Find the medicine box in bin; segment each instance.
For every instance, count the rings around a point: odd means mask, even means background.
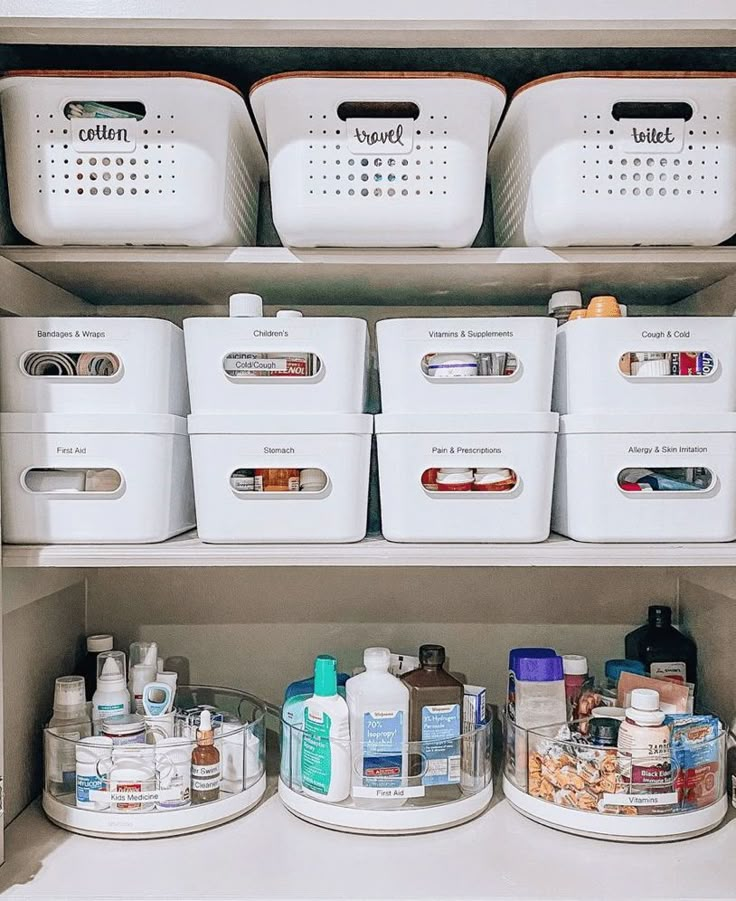
[[[630,72],[592,71],[551,75],[528,84],[515,93],[492,147],[489,162],[496,243],[501,246],[717,245],[736,233],[736,74],[727,72]]]
[[[277,317],[245,316],[191,318],[184,322],[188,374],[193,413],[360,413],[365,407],[368,378],[368,335],[366,321],[348,317],[302,317],[295,311],[282,311]]]
[[[292,72],[266,77],[252,88],[249,100],[268,154],[274,224],[284,245],[300,247],[461,247],[471,245],[482,225],[486,187],[486,159],[489,146],[505,104],[505,90],[496,82],[483,76],[454,72]]]
[[[189,412],[183,331],[170,322],[158,319],[114,317],[8,317],[0,320],[0,410],[7,412],[89,413],[94,411],[128,413],[169,413],[183,416]]]
[[[164,414],[96,413],[80,414],[35,414],[4,413],[0,415],[1,485],[3,501],[3,541],[13,544],[71,544],[150,543],[162,541],[194,527],[194,511],[189,444],[185,418]]]
[[[644,413],[621,415],[571,415],[561,417],[552,521],[552,529],[575,540],[595,542],[724,542],[736,540],[736,413],[699,414],[683,412],[679,414]]]
[[[553,398],[553,408],[560,413],[635,413],[645,411],[666,413],[729,412],[736,410],[736,317],[626,317],[582,319],[569,322],[558,329]]]
[[[233,85],[207,75],[165,71],[33,71],[10,72],[0,83],[11,217],[16,228],[27,238],[41,245],[174,245],[197,246],[255,244],[260,183],[266,174],[265,159],[243,96]]]
[[[383,533],[388,540],[400,542],[473,542],[518,543],[543,541],[549,536],[555,451],[558,423],[557,413],[459,414],[384,414],[376,416],[376,426]]]
[[[361,414],[288,414],[250,415],[193,415],[189,417],[199,538],[210,543],[346,543],[360,541],[366,533],[372,426],[372,416]]]
[[[486,317],[480,318],[427,318],[383,320],[376,325],[382,400],[382,408],[385,413],[438,412],[550,412],[556,324],[548,317]]]

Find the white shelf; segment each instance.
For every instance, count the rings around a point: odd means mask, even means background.
[[[2,566],[17,568],[53,567],[186,567],[291,566],[474,567],[713,567],[736,566],[736,543],[714,544],[602,544],[580,543],[555,535],[540,544],[397,544],[375,536],[355,544],[339,545],[212,545],[202,543],[193,532],[160,544],[144,545],[76,545],[2,546]]]
[[[736,247],[694,248],[474,248],[454,250],[297,250],[275,247],[211,248],[153,248],[45,247],[0,247],[0,254],[95,305],[225,304],[229,293],[246,290],[262,293],[269,304],[432,306],[486,304],[494,306],[545,305],[552,291],[575,287],[589,294],[614,290],[624,301],[652,306],[676,302],[736,272]]]
[[[331,0],[272,0],[267,5],[244,4],[238,0],[213,0],[204,6],[197,0],[120,0],[104,4],[73,0],[5,0],[0,25],[0,42],[9,43],[58,44],[109,44],[206,46],[463,47],[539,46],[544,47],[657,46],[732,46],[734,42],[734,12],[732,0],[705,0],[694,7],[691,0],[622,0],[614,5],[604,0],[560,0],[555,4],[538,0],[458,0],[450,5],[440,0],[374,0],[370,8]]]
[[[530,899],[615,899],[639,897],[656,901],[686,899],[732,899],[734,882],[733,847],[736,840],[736,824],[733,820],[706,837],[676,845],[615,845],[563,834],[528,821],[502,799],[477,820],[445,832],[394,839],[336,833],[304,823],[288,813],[274,796],[239,821],[196,835],[134,844],[69,835],[48,823],[35,803],[16,819],[6,832],[6,862],[0,870],[0,897],[56,901],[60,898],[105,899],[225,899],[387,899]]]

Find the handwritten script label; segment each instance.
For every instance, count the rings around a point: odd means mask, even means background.
[[[374,155],[394,155],[410,153],[413,149],[414,129],[414,122],[410,119],[356,119],[346,119],[349,149],[353,154]]]
[[[685,131],[685,121],[681,119],[627,119],[618,123],[617,132],[617,146],[622,152],[633,153],[643,153],[651,151],[658,153],[678,153],[683,151]]]

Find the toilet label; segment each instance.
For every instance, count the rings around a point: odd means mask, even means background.
[[[135,151],[138,135],[139,124],[136,118],[110,119],[76,118],[70,119],[70,126],[73,149],[78,152],[113,153],[122,153]]]
[[[627,119],[619,124],[619,134],[617,138],[617,148],[623,152],[632,153],[639,153],[653,151],[659,154],[664,153],[678,153],[682,151],[684,145],[685,127],[685,119]]]
[[[414,121],[409,119],[386,119],[354,118],[345,121],[348,134],[348,146],[351,153],[358,154],[389,154],[393,155],[410,153],[413,149],[414,129]]]

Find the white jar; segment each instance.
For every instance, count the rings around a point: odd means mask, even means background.
[[[154,809],[157,786],[155,756],[154,749],[143,746],[129,747],[113,752],[112,763],[108,775],[108,784],[110,795],[110,811],[126,813],[149,811]]]
[[[436,481],[438,491],[468,491],[472,490],[474,479],[473,470],[469,468],[440,468],[437,474]]]
[[[106,764],[111,762],[113,742],[111,738],[100,736],[82,738],[75,746],[76,770],[76,807],[94,810],[106,810],[109,806],[109,802],[98,795],[93,798],[92,793],[102,793],[107,791],[105,774],[107,770]]]
[[[155,749],[156,757],[156,766],[159,774],[162,799],[157,802],[156,807],[161,810],[167,810],[190,806],[191,802],[191,758],[194,745],[179,737],[174,738],[168,737],[157,740]]]
[[[426,359],[427,376],[435,378],[446,378],[469,377],[478,376],[478,357],[472,353],[435,353]]]

